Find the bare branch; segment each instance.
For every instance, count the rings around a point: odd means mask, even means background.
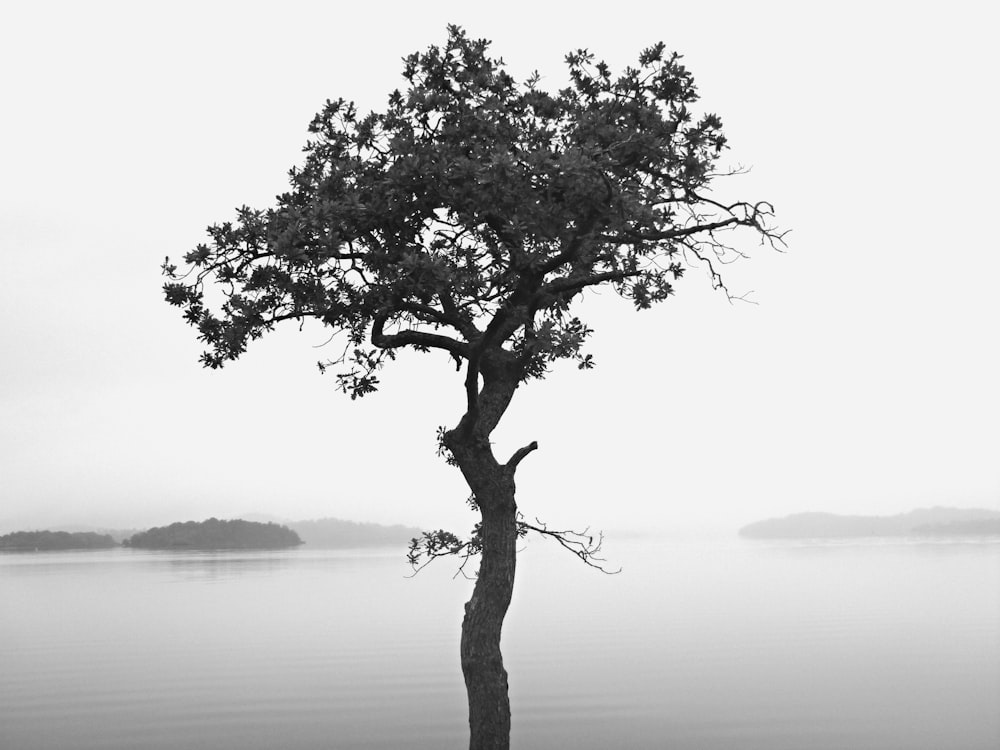
[[[531,443],[517,450],[507,462],[506,467],[508,470],[513,471],[524,458],[539,447],[537,441],[532,441]]]
[[[537,527],[520,520],[518,523],[521,537],[528,531],[533,531],[545,537],[552,537],[564,548],[571,552],[587,565],[609,575],[614,575],[621,572],[621,568],[614,570],[609,570],[604,567],[606,559],[600,556],[604,539],[603,532],[598,532],[595,542],[595,536],[589,533],[589,528],[579,532],[571,530],[551,530],[542,522],[536,518]]]
[[[632,240],[657,241],[682,238],[695,234],[740,224],[749,224],[749,221],[735,217],[721,221],[659,231],[637,232],[626,230],[623,237]],[[610,240],[622,240],[622,237],[601,237]]]

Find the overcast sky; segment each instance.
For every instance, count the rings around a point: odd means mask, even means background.
[[[669,530],[687,524],[739,525],[760,517],[809,510],[883,514],[936,504],[1000,508],[1000,256],[994,224],[998,172],[995,16],[988,3],[618,3],[567,15],[542,3],[21,3],[5,10],[0,36],[3,106],[0,164],[0,531],[76,522],[129,527],[256,512],[294,519],[325,516],[463,530],[471,524],[462,477],[434,455],[436,426],[456,424],[462,405],[461,382],[445,356],[408,355],[384,372],[382,392],[352,403],[314,365],[332,354],[321,331],[290,328],[254,345],[243,359],[219,372],[200,368],[196,335],[162,299],[159,265],[167,254],[178,259],[242,203],[265,208],[286,185],[286,170],[299,160],[308,122],[327,97],[354,99],[362,110],[383,107],[387,93],[402,85],[400,57],[444,40],[449,21],[489,39],[517,78],[537,69],[551,89],[563,85],[565,52],[586,46],[618,70],[658,39],[683,54],[698,83],[704,108],[722,115],[730,141],[728,163],[752,166],[751,174],[728,181],[726,194],[774,203],[791,248],[783,255],[749,244],[753,260],[729,268],[728,286],[759,304],[731,304],[697,272],[685,277],[673,300],[639,314],[608,291],[584,303],[598,369],[580,373],[571,364],[521,389],[495,440],[500,455],[534,439],[542,446],[519,469],[521,509],[555,525]]]

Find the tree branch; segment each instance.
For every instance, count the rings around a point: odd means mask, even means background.
[[[575,258],[579,251],[585,238],[589,235],[597,221],[596,212],[592,212],[583,223],[570,241],[565,245],[561,251],[538,266],[539,273],[543,275],[556,269],[565,263]]]
[[[473,427],[478,419],[479,413],[479,368],[480,354],[477,350],[469,356],[464,384],[466,395],[466,413],[460,422],[459,427],[465,434],[470,434]]]
[[[551,530],[542,522],[535,518],[538,527],[527,523],[522,520],[517,521],[523,537],[528,531],[533,531],[541,535],[553,538],[564,548],[571,552],[587,565],[609,575],[614,575],[621,572],[621,568],[614,570],[609,570],[604,567],[606,559],[600,556],[604,539],[602,531],[598,533],[596,543],[594,535],[589,534],[589,528],[581,532],[569,530]]]
[[[384,334],[384,327],[390,315],[384,311],[374,315],[371,334],[371,341],[374,346],[384,349],[391,349],[409,345],[420,347],[435,348],[447,351],[456,357],[469,358],[469,348],[467,344],[443,335],[410,329],[393,334]]]
[[[703,232],[709,231],[735,225],[754,226],[750,219],[741,219],[735,216],[722,221],[696,225],[657,232],[637,232],[626,230],[624,236],[631,240],[657,241],[680,238]],[[622,237],[602,235],[602,238],[612,241],[622,241]]]
[[[450,532],[442,530],[425,532],[410,541],[407,559],[415,575],[437,558],[449,556],[459,556],[462,560],[455,575],[465,575],[465,568],[470,558],[482,553],[481,527],[478,523],[468,539],[463,539]],[[595,538],[586,528],[581,532],[569,530],[552,530],[536,518],[536,525],[526,523],[519,512],[517,518],[518,537],[523,538],[531,531],[553,539],[587,565],[609,575],[619,574],[622,569],[610,570],[604,567],[605,559],[601,555],[604,536],[599,532]],[[476,507],[474,502],[470,502],[471,506]]]
[[[466,318],[458,307],[449,290],[442,290],[437,293],[448,321],[452,325],[470,341],[480,336],[482,334],[471,321]]]
[[[630,277],[641,275],[640,271],[610,271],[601,273],[578,277],[564,277],[556,279],[548,283],[539,292],[543,295],[551,294],[555,295],[578,291],[583,288],[607,282],[620,281]]]
[[[517,450],[507,462],[506,467],[509,471],[513,471],[524,458],[539,447],[537,441],[532,441],[531,443]]]

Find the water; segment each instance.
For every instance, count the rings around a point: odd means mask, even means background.
[[[895,541],[811,545],[726,539],[706,542],[631,540],[607,546],[622,574],[605,577],[541,540],[529,544],[520,557],[517,588],[505,629],[504,652],[510,676],[514,748],[838,749],[993,750],[1000,746],[1000,542]],[[281,552],[169,553],[128,550],[0,555],[0,746],[3,750],[363,748],[462,748],[466,742],[465,695],[456,651],[462,607],[472,586],[442,560],[410,580],[400,550],[357,552],[302,549]]]

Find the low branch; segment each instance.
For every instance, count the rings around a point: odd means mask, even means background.
[[[529,531],[533,531],[541,535],[553,538],[564,548],[571,552],[587,565],[609,575],[614,575],[621,572],[621,568],[614,570],[609,570],[604,567],[606,559],[600,556],[604,539],[603,532],[598,532],[595,543],[595,536],[589,533],[589,528],[579,532],[571,530],[551,530],[542,522],[536,518],[536,522],[540,526],[535,526],[519,520],[519,530],[522,537]]]
[[[537,441],[532,441],[531,443],[517,450],[507,462],[506,467],[508,470],[513,471],[524,458],[539,447]]]
[[[439,530],[431,532],[422,532],[421,536],[411,539],[407,556],[407,560],[413,570],[412,578],[435,559],[447,556],[458,555],[462,556],[462,561],[455,575],[461,574],[468,578],[464,571],[469,559],[482,551],[482,543],[477,529],[469,540],[463,541],[452,533],[444,530]]]
[[[455,574],[469,577],[465,572],[465,567],[471,558],[482,552],[482,541],[478,523],[468,540],[464,540],[452,533],[442,530],[423,532],[421,536],[411,540],[407,557],[415,575],[437,558],[449,556],[459,556],[462,560]],[[586,528],[581,532],[569,530],[553,530],[536,518],[536,525],[526,523],[518,512],[517,523],[517,536],[523,538],[532,531],[544,536],[556,539],[558,543],[587,565],[609,575],[620,573],[621,569],[609,570],[604,567],[605,559],[601,556],[604,534],[599,532],[595,538]],[[469,503],[475,508],[475,501]]]

